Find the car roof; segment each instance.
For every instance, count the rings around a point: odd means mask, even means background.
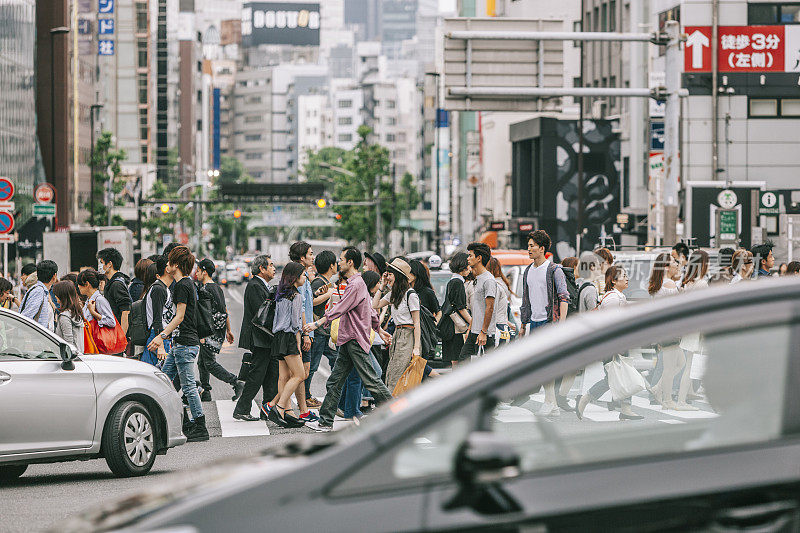
[[[457,404],[472,400],[482,389],[500,386],[528,372],[536,365],[551,361],[556,355],[585,347],[587,336],[603,332],[603,340],[675,319],[678,312],[682,316],[690,316],[712,310],[727,308],[743,309],[752,304],[772,303],[781,300],[798,301],[800,297],[800,284],[796,279],[788,280],[769,280],[711,287],[661,299],[634,304],[626,307],[576,315],[564,323],[544,328],[534,336],[525,337],[502,348],[502,357],[484,357],[460,368],[455,372],[437,379],[435,387],[423,386],[411,391],[392,405],[392,411],[403,418],[391,417],[392,424],[379,424],[366,428],[373,437],[381,441],[393,438],[392,427],[407,427],[401,421],[405,416],[416,417],[425,414],[427,406]]]

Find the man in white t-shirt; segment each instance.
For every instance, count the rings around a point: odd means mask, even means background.
[[[528,255],[533,261],[524,272],[523,300],[521,308],[522,333],[524,333],[526,324],[528,333],[551,322],[557,322],[566,320],[570,298],[564,273],[560,266],[551,262],[546,255],[551,243],[549,235],[543,230],[538,230],[529,234],[528,243]],[[560,386],[560,394],[556,397],[554,381],[545,385],[545,402],[539,414],[543,416],[554,416],[560,414],[559,406],[566,410],[572,410],[565,398],[573,380],[565,379]]]
[[[493,276],[486,268],[491,258],[491,250],[487,244],[474,242],[468,246],[468,263],[475,278],[474,289],[471,299],[471,314],[472,320],[470,330],[460,355],[460,361],[465,361],[478,354],[481,347],[493,347],[495,343],[496,324],[494,315],[495,299],[497,295],[497,284]]]

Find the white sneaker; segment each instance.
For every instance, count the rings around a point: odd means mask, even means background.
[[[330,426],[323,425],[318,421],[311,422],[305,423],[305,427],[310,429],[316,432],[331,432],[333,428]]]
[[[546,417],[551,416],[560,416],[560,410],[555,403],[545,402],[537,413],[538,416],[542,416]]]

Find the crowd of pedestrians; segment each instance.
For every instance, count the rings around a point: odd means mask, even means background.
[[[58,264],[48,260],[22,266],[19,296],[10,281],[0,277],[0,305],[16,311],[58,335],[84,353],[100,353],[135,358],[160,368],[182,393],[185,402],[184,431],[191,442],[209,439],[202,402],[211,400],[211,375],[231,387],[235,419],[245,421],[268,420],[283,428],[308,427],[316,431],[330,431],[336,415],[357,423],[366,411],[440,374],[428,364],[441,342],[441,359],[455,368],[519,336],[534,335],[539,328],[576,314],[627,306],[628,273],[606,247],[555,263],[548,234],[540,229],[528,235],[528,253],[531,263],[522,271],[521,294],[517,295],[489,246],[475,242],[451,256],[447,267],[452,273],[441,305],[431,284],[429,265],[399,256],[388,260],[380,254],[347,247],[337,256],[329,250],[316,255],[309,242],[294,243],[278,281],[273,257],[258,254],[250,263],[251,275],[244,292],[238,346],[245,351],[238,373],[231,372],[216,360],[224,343],[235,343],[224,291],[213,281],[216,269],[212,259],[197,260],[188,247],[170,243],[162,253],[138,260],[131,280],[123,272],[123,256],[110,247],[97,253],[98,264],[58,278]],[[682,242],[655,258],[647,287],[650,298],[662,298],[719,284],[735,284],[772,275],[775,260],[769,243],[749,249],[719,249],[715,273],[710,276],[710,255],[704,250],[691,250]],[[669,409],[693,410],[690,400],[697,393],[687,371],[702,342],[698,334],[659,346],[655,369],[649,376],[648,389],[654,401]],[[572,410],[581,418],[587,406],[609,391],[609,372],[583,394],[570,398],[576,374],[569,374],[544,386],[544,403],[538,415],[550,417]],[[323,402],[314,397],[310,389],[324,356],[331,369]],[[613,402],[622,419],[641,419],[631,408],[630,397]],[[800,263],[794,261],[778,268],[781,275],[798,275]],[[511,309],[514,298],[521,299],[521,325],[515,322]],[[260,390],[262,398],[256,417],[250,410]]]

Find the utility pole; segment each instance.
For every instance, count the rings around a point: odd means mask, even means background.
[[[375,185],[374,200],[376,208],[376,247],[378,251],[382,251],[382,224],[381,213],[380,192],[381,174],[377,172],[375,179]]]
[[[663,244],[672,245],[677,241],[676,228],[678,213],[678,185],[680,169],[679,158],[679,131],[681,76],[681,51],[680,46],[681,38],[679,22],[674,21],[668,21],[665,28],[668,41],[666,48],[666,75],[665,135],[665,155],[664,212]]]
[[[94,104],[90,106],[90,120],[91,136],[90,159],[90,227],[95,225],[95,180],[95,142],[95,111],[103,108],[103,104]]]

